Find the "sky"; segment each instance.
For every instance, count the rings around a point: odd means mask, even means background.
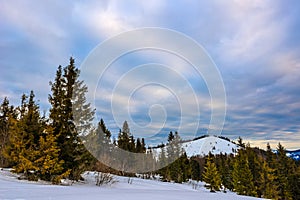
[[[117,35],[144,27],[156,27],[175,31],[190,38],[202,47],[220,74],[226,96],[226,115],[222,135],[236,140],[239,136],[254,146],[265,147],[268,141],[274,149],[279,141],[288,149],[300,149],[300,144],[300,17],[300,2],[295,0],[284,1],[274,0],[225,0],[199,1],[195,0],[177,1],[172,0],[134,1],[62,1],[10,1],[0,0],[0,99],[8,97],[12,105],[18,105],[22,94],[34,90],[41,109],[46,111],[49,109],[48,96],[50,92],[49,81],[53,81],[58,65],[67,66],[70,55],[75,58],[76,66],[84,71],[84,64],[91,54],[100,44]],[[214,126],[209,126],[212,113],[212,105],[218,111],[218,101],[213,101],[207,80],[197,72],[192,64],[172,53],[155,49],[144,49],[121,56],[109,66],[97,84],[93,99],[98,118],[102,117],[115,135],[121,127],[122,121],[127,120],[133,134],[138,137],[145,137],[146,141],[165,142],[165,136],[171,130],[180,130],[180,134],[187,138],[203,134]],[[145,40],[149,39],[145,33]]]

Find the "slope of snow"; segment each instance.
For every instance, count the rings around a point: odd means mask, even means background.
[[[199,155],[204,156],[209,154],[210,151],[214,155],[223,153],[224,154],[228,154],[235,153],[239,148],[239,146],[231,142],[221,138],[214,136],[208,136],[206,137],[191,141],[182,143],[181,146],[186,153],[188,157],[197,156]],[[161,152],[161,148],[153,148],[152,151],[155,157],[158,159]],[[167,147],[163,147],[165,148],[165,152],[167,151]]]
[[[209,136],[200,139],[191,141],[189,142],[183,143],[183,148],[185,151],[188,157],[199,155],[208,155],[209,151],[213,154],[221,154],[221,153],[225,154],[230,154],[235,152],[239,147],[235,144],[226,140],[219,138],[215,136]]]
[[[242,196],[230,192],[226,193],[221,192],[211,193],[203,187],[203,183],[200,183],[198,189],[193,189],[191,185],[185,184],[168,183],[157,181],[132,178],[132,184],[128,184],[128,177],[120,177],[116,176],[115,178],[118,182],[111,186],[107,186],[101,187],[95,186],[94,181],[93,172],[87,173],[86,172],[85,177],[88,181],[85,183],[78,183],[71,186],[58,186],[41,183],[22,181],[17,180],[15,176],[6,171],[0,170],[0,200],[23,200],[27,199],[34,200],[72,200],[95,199],[104,199],[122,200],[126,199],[137,200],[143,199],[144,200],[178,200],[187,199],[191,200],[198,199],[227,200],[226,199],[236,200],[241,199],[259,199],[257,198]]]

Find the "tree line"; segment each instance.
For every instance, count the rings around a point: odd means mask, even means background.
[[[272,199],[300,199],[300,163],[287,156],[285,148],[279,143],[274,153],[268,143],[266,151],[258,148],[251,148],[249,142],[246,146],[240,137],[238,143],[240,149],[234,154],[222,154],[214,155],[210,153],[206,156],[196,156],[189,158],[183,151],[177,160],[171,164],[161,169],[157,172],[162,176],[165,181],[185,182],[191,179],[205,182],[208,189],[213,192],[221,190],[225,192],[228,190],[236,192],[237,194]],[[168,154],[177,150],[170,150],[170,143],[166,149],[166,153],[162,150],[159,160],[168,159]],[[172,137],[172,133],[170,133],[169,138]]]

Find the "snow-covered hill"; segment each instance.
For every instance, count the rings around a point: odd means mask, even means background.
[[[228,154],[235,153],[239,147],[239,146],[231,142],[221,138],[214,136],[208,136],[206,137],[188,142],[183,143],[182,146],[186,153],[188,157],[199,155],[206,155],[210,152],[213,154],[219,154],[223,153],[224,154]]]
[[[197,189],[193,189],[192,185],[186,184],[180,184],[163,182],[152,180],[148,180],[136,178],[131,178],[130,185],[127,177],[123,177],[115,176],[115,178],[118,182],[111,186],[99,187],[95,185],[94,180],[93,173],[91,172],[84,175],[87,181],[83,183],[77,183],[71,186],[57,186],[39,182],[18,181],[15,176],[8,171],[0,170],[0,199],[15,200],[19,199],[42,200],[50,200],[48,199],[63,200],[102,199],[125,200],[123,199],[140,200],[140,199],[147,200],[178,200],[187,199],[191,200],[198,199],[227,200],[259,199],[251,197],[241,196],[231,192],[223,193],[224,192],[211,193],[203,187],[204,183],[198,183]]]
[[[300,160],[300,149],[298,150],[291,151],[287,150],[286,152],[288,157],[289,157],[295,160]]]
[[[201,137],[200,139],[196,139],[191,141],[185,142],[182,143],[181,146],[186,153],[188,157],[196,156],[199,155],[204,156],[209,154],[210,151],[214,155],[223,153],[224,154],[231,154],[236,152],[239,148],[239,146],[229,141],[219,137],[215,136],[207,136],[205,137]],[[160,152],[161,154],[161,148],[155,148],[151,150],[158,159]],[[166,152],[168,147],[164,147]]]

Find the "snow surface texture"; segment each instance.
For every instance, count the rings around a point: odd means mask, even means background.
[[[182,143],[182,147],[183,149],[186,153],[188,157],[197,156],[199,155],[204,156],[209,154],[210,151],[214,155],[223,153],[224,154],[231,154],[236,152],[239,148],[239,146],[231,142],[221,138],[214,136],[208,136],[206,137],[191,141]],[[158,158],[161,152],[161,148],[156,148],[152,150],[157,159]],[[164,147],[166,152],[168,147]]]
[[[136,178],[132,178],[124,177],[115,176],[115,178],[118,182],[110,186],[99,187],[95,185],[95,174],[92,172],[88,172],[84,174],[86,182],[82,183],[76,183],[71,186],[57,186],[42,182],[35,182],[21,181],[17,179],[16,175],[12,174],[8,171],[4,170],[0,170],[0,200],[62,200],[105,199],[120,200],[129,199],[134,200],[138,199],[149,200],[184,200],[182,199],[194,200],[205,199],[220,200],[259,199],[251,197],[241,196],[231,192],[225,193],[221,192],[211,193],[203,187],[204,183],[199,182],[197,189],[193,189],[192,184],[183,184],[169,183],[152,180],[148,180]]]

